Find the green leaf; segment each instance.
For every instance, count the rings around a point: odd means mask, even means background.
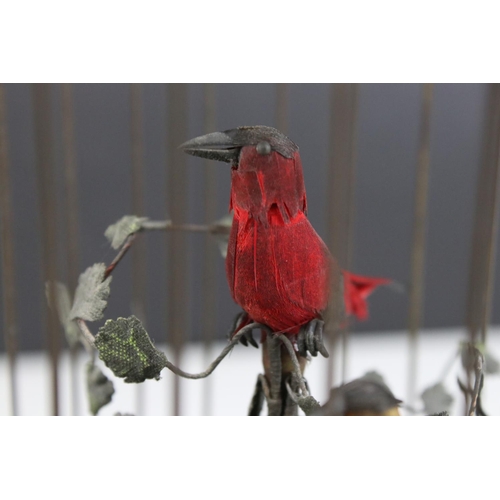
[[[46,284],[46,294],[49,305],[51,307],[55,306],[59,320],[64,329],[66,340],[71,347],[75,347],[79,343],[80,337],[79,329],[75,322],[70,319],[71,301],[69,291],[66,285],[60,282],[55,282],[54,285],[55,300],[52,300],[50,296],[50,287],[48,281]]]
[[[137,317],[131,316],[127,318],[119,318],[115,320],[108,320],[99,330],[95,338],[95,345],[99,352],[99,356],[118,378],[124,378],[126,383],[139,383],[149,379],[159,380],[161,371],[166,365],[166,358],[164,354],[155,348],[148,334]]]
[[[113,384],[104,374],[99,367],[91,361],[87,364],[87,392],[90,411],[93,416],[97,415],[100,409],[111,402],[114,392],[115,392]]]
[[[500,371],[500,362],[493,356],[489,350],[486,350],[485,355],[484,353],[485,365],[485,370],[484,368],[485,373],[489,375],[492,374],[498,374]]]
[[[421,397],[424,403],[425,412],[428,414],[440,413],[449,411],[453,402],[453,398],[446,390],[443,384],[438,383],[428,388],[422,393]]]
[[[119,249],[123,244],[127,238],[129,236],[141,230],[143,222],[147,221],[148,217],[139,217],[131,215],[126,215],[114,224],[110,225],[106,230],[104,234],[111,244],[112,248]]]
[[[80,275],[78,285],[75,294],[75,299],[70,314],[70,319],[80,318],[87,321],[96,321],[102,319],[110,293],[110,284],[112,277],[110,276],[103,281],[106,268],[104,263],[98,263],[86,269],[86,271]]]

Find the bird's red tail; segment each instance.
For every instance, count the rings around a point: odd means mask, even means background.
[[[368,317],[368,309],[367,298],[378,286],[390,284],[391,280],[384,278],[378,278],[356,275],[344,270],[343,272],[344,282],[344,294],[345,308],[347,316],[353,315],[362,320],[366,320]]]

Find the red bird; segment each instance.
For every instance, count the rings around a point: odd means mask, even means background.
[[[307,218],[307,201],[298,146],[276,129],[264,126],[252,126],[208,134],[186,142],[181,147],[188,154],[231,163],[231,185],[230,208],[234,213],[226,260],[227,277],[233,299],[248,314],[238,322],[237,329],[253,321],[267,325],[272,331],[284,333],[294,339],[305,325],[312,324],[313,334],[317,328],[313,320],[321,320],[330,301],[334,299],[329,292],[339,289],[341,274],[327,247],[315,231]],[[366,316],[366,296],[378,285],[389,281],[360,277],[343,272],[345,312]],[[322,344],[315,349],[308,341],[307,346],[314,356],[319,351],[327,355]]]

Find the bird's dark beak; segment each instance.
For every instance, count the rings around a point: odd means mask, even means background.
[[[231,163],[237,163],[242,144],[238,144],[231,136],[224,132],[215,132],[197,137],[186,142],[179,146],[184,152],[191,155],[209,159]]]

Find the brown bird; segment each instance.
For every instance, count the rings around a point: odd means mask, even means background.
[[[400,416],[399,407],[402,401],[394,397],[391,391],[379,377],[375,378],[372,374],[368,374],[363,377],[354,380],[348,383],[332,389],[330,393],[330,397],[326,404],[314,412],[314,416]]]

